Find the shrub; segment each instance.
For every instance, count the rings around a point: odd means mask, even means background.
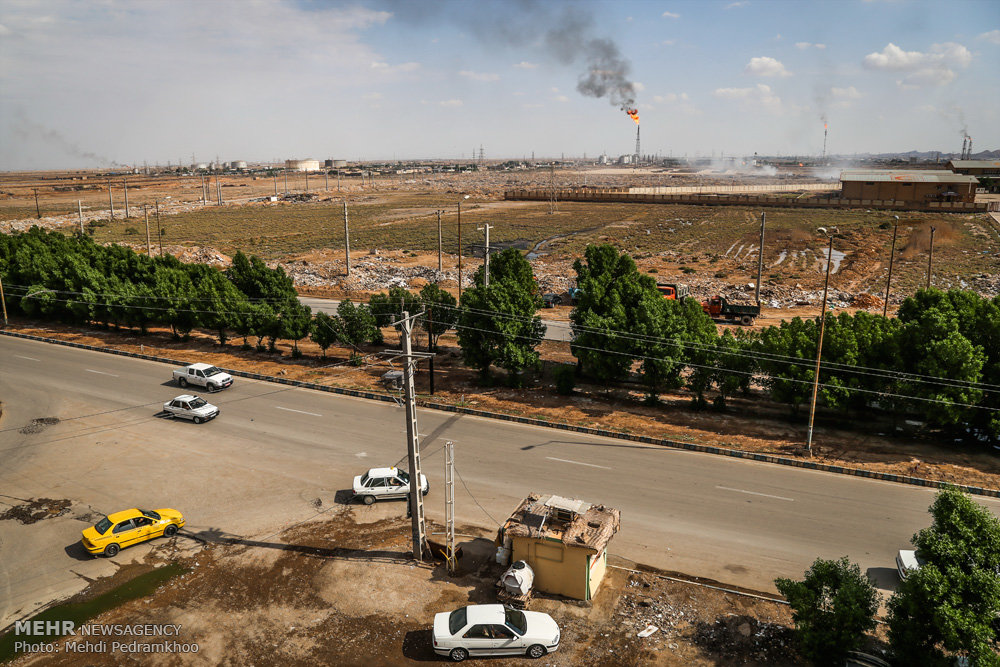
[[[574,393],[575,387],[576,377],[574,368],[569,365],[560,365],[554,369],[553,374],[557,392],[562,395],[570,395]]]

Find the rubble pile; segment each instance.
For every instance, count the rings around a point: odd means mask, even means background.
[[[799,664],[797,653],[793,647],[793,632],[789,627],[759,621],[755,618],[747,615],[728,614],[710,623],[698,623],[695,630],[694,641],[707,652],[715,656],[740,663],[754,662],[760,664]]]
[[[692,606],[672,601],[665,596],[651,590],[651,584],[640,577],[630,580],[616,611],[618,621],[629,636],[636,637],[642,632],[644,642],[654,649],[673,648],[670,643],[678,637],[679,633],[690,628],[697,617],[697,610]],[[651,626],[657,630],[650,632]]]

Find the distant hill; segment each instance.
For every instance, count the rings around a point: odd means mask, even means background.
[[[960,154],[955,152],[921,151],[909,151],[907,152],[876,154],[869,156],[878,159],[904,159],[915,158],[919,161],[933,160],[939,157],[942,162],[946,161],[960,159]],[[989,160],[1000,159],[1000,150],[987,150],[971,154],[971,159],[976,160]]]

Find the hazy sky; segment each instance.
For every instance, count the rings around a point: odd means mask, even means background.
[[[1000,148],[1000,3],[996,0],[840,0],[833,2],[747,0],[650,2],[475,1],[157,0],[0,0],[0,170],[78,167],[213,160],[267,160],[299,157],[359,159],[460,158],[482,145],[487,158],[631,153],[636,125],[613,103],[633,91],[641,122],[643,152],[669,154],[820,154],[824,119],[829,121],[828,153],[961,149],[963,128],[973,137],[975,150]]]

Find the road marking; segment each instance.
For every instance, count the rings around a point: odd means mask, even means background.
[[[321,414],[293,409],[283,407],[279,406],[275,406],[276,409],[292,412],[314,416],[321,417]]]
[[[119,377],[118,375],[101,371],[89,369],[85,369],[86,371],[87,372],[115,377]]]
[[[31,357],[20,355],[15,355],[17,354],[13,355],[18,358],[35,361],[40,361],[39,359]]]
[[[592,464],[563,459],[552,457],[546,457],[547,459],[555,461],[573,464],[603,469],[610,470],[613,468]]]
[[[714,488],[730,491],[759,496],[777,499],[792,502],[794,502],[794,499],[790,498],[773,495],[750,491],[721,486],[717,486]]]
[[[365,458],[368,456],[366,452],[360,452],[355,454],[355,456],[359,458]]]

